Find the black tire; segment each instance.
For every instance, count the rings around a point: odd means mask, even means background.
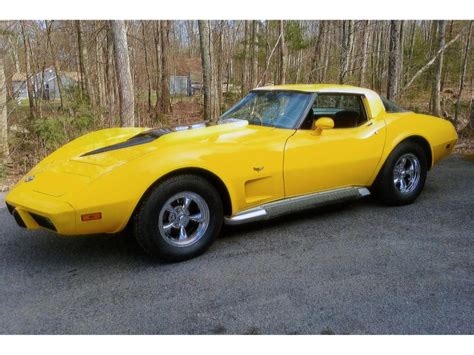
[[[406,141],[401,143],[394,149],[385,162],[376,179],[371,189],[376,198],[387,205],[396,206],[406,205],[414,202],[421,192],[424,186],[426,180],[428,168],[427,157],[422,147],[414,141]],[[413,155],[418,159],[420,170],[418,180],[412,191],[402,193],[394,182],[395,172],[394,172],[396,164],[402,156],[408,155]]]
[[[134,232],[136,240],[146,253],[165,261],[180,261],[192,258],[201,254],[210,246],[220,232],[223,222],[223,206],[220,196],[215,188],[210,183],[200,176],[192,175],[179,175],[168,179],[160,183],[150,191],[141,203],[134,216]],[[175,195],[184,192],[190,192],[199,196],[207,205],[209,211],[207,227],[200,238],[191,245],[182,246],[178,246],[170,244],[169,239],[160,231],[159,224],[159,215],[166,202]]]

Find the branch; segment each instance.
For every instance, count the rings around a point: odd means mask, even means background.
[[[269,56],[267,60],[265,70],[260,79],[257,85],[258,88],[261,85],[262,81],[266,76],[267,72],[270,62],[271,59],[281,39],[282,35],[282,33],[281,32]]]
[[[399,95],[401,91],[406,91],[418,77],[433,65],[439,57],[445,50],[459,39],[464,32],[463,28],[454,38],[437,51],[435,55],[421,68],[420,68],[410,80],[402,89],[397,92],[397,96]]]

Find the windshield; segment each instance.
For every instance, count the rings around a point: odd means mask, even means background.
[[[294,128],[304,113],[312,98],[312,93],[307,93],[284,91],[253,91],[245,97],[233,107],[221,116],[221,119],[239,119],[248,120],[250,124],[286,128]]]

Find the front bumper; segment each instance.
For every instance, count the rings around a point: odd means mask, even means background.
[[[75,220],[76,216],[74,208],[66,202],[59,201],[57,198],[33,191],[20,191],[13,189],[6,197],[6,204],[8,209],[15,219],[18,225],[25,228],[34,230],[41,228],[47,229],[65,235],[75,234],[76,230]]]

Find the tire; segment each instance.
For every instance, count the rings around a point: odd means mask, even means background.
[[[223,222],[223,206],[220,196],[214,187],[202,177],[194,175],[179,175],[168,179],[158,185],[151,190],[141,203],[135,215],[134,222],[134,232],[136,240],[146,253],[162,260],[174,262],[189,259],[202,254],[213,242],[220,232]]]
[[[387,159],[377,177],[371,189],[377,199],[388,205],[395,206],[407,205],[415,201],[423,189],[426,180],[428,168],[427,157],[422,147],[414,141],[406,141],[399,144],[392,152]],[[405,158],[405,164],[402,162]]]

